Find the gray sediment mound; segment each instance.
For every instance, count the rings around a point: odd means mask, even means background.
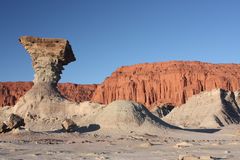
[[[99,112],[96,116],[95,120],[101,127],[109,129],[121,129],[127,131],[133,130],[137,130],[139,129],[145,131],[149,131],[157,129],[177,129],[177,127],[168,124],[157,117],[150,112],[142,105],[132,101],[118,100],[117,100],[104,107],[102,111]]]
[[[236,102],[239,108],[240,106],[240,90],[234,92]]]
[[[169,123],[180,126],[196,128],[202,127],[203,128],[215,128],[224,126],[232,124],[238,124],[240,121],[240,115],[239,108],[236,102],[235,98],[234,93],[230,91],[226,91],[222,89],[216,89],[209,92],[203,92],[190,98],[184,105],[175,108],[165,117],[162,119]]]

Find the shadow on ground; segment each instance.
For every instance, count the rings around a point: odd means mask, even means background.
[[[83,133],[93,132],[96,131],[100,129],[100,125],[96,124],[90,124],[89,126],[85,126],[79,127],[80,126],[75,127],[71,132],[68,133],[74,132]],[[59,130],[49,131],[49,133],[58,133],[67,132],[63,129],[57,129]]]
[[[181,130],[194,132],[207,133],[214,133],[219,131],[222,129],[183,129]]]

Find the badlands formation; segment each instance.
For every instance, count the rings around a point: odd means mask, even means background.
[[[240,87],[240,64],[213,64],[198,62],[170,61],[172,62],[153,63],[139,64],[130,66],[122,67],[118,69],[100,85],[99,85],[94,93],[92,100],[98,102],[106,104],[119,99],[132,100],[141,103],[151,109],[152,107],[159,106],[166,103],[171,103],[177,106],[185,103],[188,98],[203,91],[210,91],[217,88],[221,88],[226,90],[237,91]]]
[[[187,103],[179,107],[174,108],[168,115],[163,118],[166,122],[172,123],[179,126],[195,128],[216,128],[229,125],[230,124],[240,124],[240,111],[236,101],[234,93],[230,91],[226,91],[222,89],[217,89],[210,92],[203,92],[197,95],[191,97],[187,102]]]
[[[146,159],[187,160],[210,160],[225,159],[238,160],[240,156],[240,130],[239,91],[239,75],[237,71],[240,67],[239,65],[218,65],[196,62],[174,62],[138,65],[120,68],[115,72],[100,85],[96,86],[88,86],[82,90],[76,86],[72,86],[72,91],[83,92],[87,90],[86,101],[92,96],[93,102],[87,101],[79,103],[73,101],[81,101],[81,95],[66,94],[69,87],[63,88],[58,83],[64,66],[76,60],[69,42],[64,39],[54,39],[23,36],[19,40],[31,57],[33,66],[35,72],[33,84],[28,84],[23,92],[11,94],[19,99],[13,107],[6,106],[1,108],[0,115],[0,125],[1,129],[0,140],[0,159],[93,159],[97,160],[108,159]],[[14,104],[17,98],[9,101],[4,98],[4,103]],[[6,96],[10,91],[1,90],[1,94]],[[15,126],[9,129],[10,124]],[[97,88],[93,95],[93,89]],[[20,99],[20,95],[26,93]],[[174,108],[173,105],[180,105]],[[224,88],[214,90],[214,88]],[[150,112],[154,111],[155,115]],[[77,97],[76,99],[70,97]]]

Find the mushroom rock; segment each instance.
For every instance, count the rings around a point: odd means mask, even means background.
[[[63,39],[55,39],[39,38],[27,36],[24,36],[19,39],[20,42],[28,52],[32,58],[32,62],[35,73],[33,83],[35,84],[29,92],[43,96],[47,95],[46,94],[50,96],[57,97],[59,100],[63,98],[60,93],[57,89],[57,84],[60,79],[60,75],[62,72],[64,64],[65,65],[76,60],[70,45],[68,41]]]
[[[70,45],[68,41],[64,39],[40,38],[28,36],[24,36],[19,39],[20,42],[28,52],[32,59],[32,64],[35,72],[33,81],[34,85],[17,103],[14,108],[14,110],[17,114],[25,116],[29,112],[43,116],[47,116],[53,114],[57,116],[63,115],[68,115],[70,107],[66,107],[71,103],[65,98],[60,93],[57,88],[57,84],[60,79],[60,75],[63,69],[63,66],[68,64],[76,60]]]

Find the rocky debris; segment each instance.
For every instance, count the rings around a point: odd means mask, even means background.
[[[139,147],[144,148],[148,148],[152,146],[153,146],[153,144],[149,142],[144,142],[143,144],[142,142],[139,146]]]
[[[182,143],[178,143],[174,146],[177,148],[185,148],[193,146],[191,143],[185,142],[180,142]]]
[[[23,118],[18,115],[14,114],[11,114],[8,119],[7,126],[10,130],[19,128],[26,125],[25,124],[25,123]]]
[[[7,128],[8,128],[6,124],[4,122],[0,122],[0,133],[4,133],[7,132]]]
[[[164,117],[171,112],[174,107],[172,104],[163,104],[163,105],[155,107],[155,108],[150,111],[156,116],[160,118],[163,118]]]
[[[211,91],[212,89],[221,88],[228,90],[235,91],[240,88],[239,80],[240,80],[240,64],[213,64],[200,62],[180,61],[169,61],[171,62],[151,63],[140,64],[129,66],[119,67],[110,77],[106,78],[102,84],[98,86],[92,98],[93,101],[105,104],[111,103],[112,101],[119,100],[131,100],[143,104],[149,109],[164,103],[172,103],[175,107],[185,103],[188,98],[203,91]]]
[[[240,120],[240,115],[239,108],[236,103],[234,93],[230,91],[226,91],[222,89],[216,89],[210,92],[203,92],[190,98],[187,103],[179,107],[175,107],[168,115],[163,118],[163,120],[169,123],[174,124],[180,126],[198,128],[196,127],[209,128],[216,128],[224,126],[231,124],[239,124]]]
[[[62,125],[64,131],[68,132],[72,132],[76,131],[77,127],[76,123],[74,121],[70,119],[66,119],[62,122],[61,126]]]
[[[25,123],[23,118],[18,115],[14,114],[10,114],[7,121],[5,122],[0,122],[0,133],[5,133],[11,131],[15,129],[19,129],[24,126],[25,126]]]
[[[202,156],[188,155],[179,155],[179,156],[178,160],[214,160],[216,159],[211,156]]]
[[[32,88],[33,84],[32,82],[0,82],[0,107],[3,106],[14,106],[19,99],[21,97]],[[86,101],[90,101],[97,86],[96,84],[89,85],[85,85],[69,83],[61,83],[57,85],[57,86],[60,92],[63,96],[71,101],[79,103],[80,102]]]

